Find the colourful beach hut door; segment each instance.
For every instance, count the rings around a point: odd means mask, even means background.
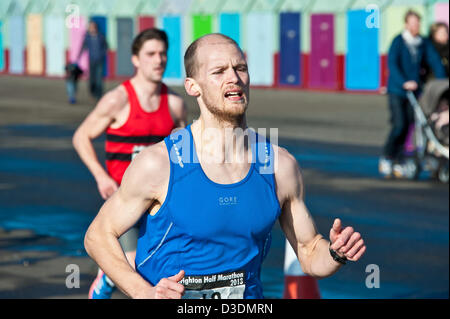
[[[24,73],[24,59],[25,39],[24,20],[22,16],[11,16],[9,19],[8,31],[9,35],[10,55],[10,73],[15,74],[20,74]]]
[[[335,58],[334,51],[334,16],[331,14],[313,14],[311,17],[311,39],[310,66],[309,72],[310,76],[310,81],[309,86],[312,88],[319,88],[332,89],[336,88],[337,83]]]
[[[292,85],[296,86],[300,85],[300,13],[280,13],[280,75],[279,82],[283,85]]]
[[[374,90],[378,89],[380,81],[380,66],[378,48],[378,28],[374,27],[370,28],[366,26],[366,21],[368,13],[364,10],[354,10],[347,13],[348,26],[347,30],[348,48],[346,57],[345,88],[351,90]]]
[[[65,56],[64,49],[64,18],[61,16],[47,16],[45,19],[45,27],[46,59],[46,74],[53,76],[59,76],[64,75]]]
[[[117,18],[117,55],[116,64],[117,75],[122,76],[132,76],[134,73],[134,67],[131,61],[131,49],[132,41],[134,36],[133,29],[133,18]]]
[[[274,23],[272,13],[268,13],[250,12],[247,17],[247,53],[251,83],[251,84],[256,85],[269,86],[273,85],[274,79],[274,57],[273,59],[274,49],[273,31]]]
[[[169,40],[168,61],[165,74],[165,77],[171,79],[182,79],[182,60],[183,55],[182,50],[182,37],[181,35],[182,21],[180,16],[174,16],[172,15],[163,17],[163,28],[166,32]]]
[[[447,25],[448,27],[449,23],[449,5],[448,1],[446,2],[440,2],[435,4],[435,20],[439,22],[445,22]]]
[[[220,15],[220,33],[221,33],[228,36],[234,40],[240,45],[240,14],[236,13],[223,13],[221,14]]]
[[[95,22],[97,23],[100,34],[101,32],[105,37],[106,39],[107,35],[107,22],[106,17],[102,16],[93,16],[91,19]],[[108,75],[107,66],[107,59],[105,56],[105,59],[103,63],[103,76],[107,76]]]
[[[138,20],[139,28],[139,32],[149,28],[153,28],[155,24],[155,20],[154,17],[150,16],[139,16]]]
[[[201,14],[194,14],[192,17],[193,33],[192,38],[193,36],[193,40],[195,40],[206,34],[212,33],[213,26],[212,25],[213,20],[212,15],[206,14],[205,15]]]
[[[81,49],[84,37],[87,27],[87,20],[84,16],[80,16],[78,21],[76,21],[80,24],[69,28],[69,62],[75,62]],[[79,62],[80,68],[88,74],[88,56],[86,50],[81,56],[78,62]]]

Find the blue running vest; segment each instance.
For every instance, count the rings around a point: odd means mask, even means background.
[[[147,212],[143,217],[138,240],[135,262],[137,272],[152,285],[156,285],[162,278],[173,276],[183,269],[186,275],[181,282],[185,287],[185,298],[264,298],[260,275],[262,263],[269,249],[271,241],[271,230],[281,211],[275,189],[273,148],[265,138],[255,133],[250,134],[252,142],[252,162],[247,176],[241,181],[231,184],[218,184],[208,178],[199,163],[190,126],[168,136],[164,139],[170,158],[170,179],[166,199],[157,213],[152,216]]]

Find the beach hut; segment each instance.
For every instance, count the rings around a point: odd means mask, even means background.
[[[26,9],[30,1],[28,0],[15,0],[17,1],[12,1],[7,13],[8,17],[8,28],[9,50],[9,72],[12,74],[23,74],[25,70],[25,20],[24,16],[25,16]]]
[[[139,5],[137,10],[138,14],[137,18],[138,20],[138,32],[148,28],[156,27],[156,18],[160,7],[163,0],[156,0],[152,1],[144,0],[140,0]]]
[[[27,73],[33,75],[44,75],[45,66],[44,29],[44,13],[47,9],[50,3],[50,0],[40,0],[38,1],[31,1],[27,7],[26,26],[26,43],[27,51],[26,59]]]
[[[279,12],[279,52],[277,55],[275,71],[278,84],[282,86],[291,86],[293,87],[302,85],[302,78],[301,31],[301,20],[302,12],[306,10],[311,4],[311,0],[306,1],[290,0],[286,0],[280,3],[278,10]]]
[[[432,12],[433,14],[433,22],[443,22],[447,24],[448,27],[449,23],[449,1],[439,1],[434,4]]]
[[[131,0],[127,1],[116,1],[111,10],[111,16],[110,23],[111,29],[116,31],[116,36],[112,38],[111,42],[109,45],[110,50],[109,63],[109,76],[118,76],[129,77],[133,75],[135,71],[134,67],[131,61],[132,52],[131,51],[132,42],[136,34],[135,25],[136,25],[134,17],[137,16],[140,4],[139,0]]]
[[[381,12],[388,3],[388,0],[357,0],[352,5],[347,12],[347,51],[345,57],[345,79],[344,81],[346,90],[377,90],[380,86],[380,25],[380,20]]]
[[[190,38],[191,24],[188,15],[191,2],[190,0],[162,0],[158,12],[158,27],[162,28],[167,33],[169,41],[168,62],[164,78],[164,81],[169,84],[179,85],[183,83],[184,73],[184,64],[183,59],[185,50],[190,43]]]
[[[246,49],[244,42],[242,29],[244,16],[247,11],[248,5],[246,7],[241,0],[229,0],[224,2],[220,10],[218,18],[218,22],[219,26],[218,28],[219,32],[223,34],[228,36],[237,42],[241,48],[245,51]]]
[[[68,40],[68,49],[66,62],[76,62],[80,51],[87,28],[89,13],[89,11],[91,0],[70,0],[66,8],[66,12],[65,23],[68,34],[67,38]],[[89,66],[88,57],[87,52],[84,52],[78,61],[80,68],[84,71],[86,76],[88,74]]]
[[[304,20],[308,19],[310,31],[308,34],[309,54],[307,75],[308,79],[308,87],[318,89],[343,89],[344,58],[346,43],[346,34],[345,30],[346,24],[346,11],[353,0],[345,0],[343,1],[314,1],[309,9],[309,14]]]
[[[0,2],[0,73],[2,73],[7,72],[8,68],[8,54],[5,36],[6,25],[5,21],[6,21],[8,11],[11,4],[11,0],[5,0]]]
[[[246,50],[250,76],[252,85],[263,86],[273,86],[276,82],[274,69],[275,67],[275,54],[278,50],[276,40],[279,33],[277,21],[278,17],[274,10],[280,1],[276,0],[255,0],[248,9],[248,13],[246,17],[245,29],[246,35]]]
[[[45,55],[45,74],[51,76],[64,76],[64,69],[66,61],[65,50],[65,23],[64,18],[66,6],[68,1],[51,0],[44,15],[44,33]]]
[[[212,33],[218,31],[216,18],[223,1],[219,0],[192,0],[189,12],[191,16],[192,30],[192,41],[197,39],[204,35]]]

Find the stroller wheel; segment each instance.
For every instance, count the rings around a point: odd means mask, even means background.
[[[449,181],[449,170],[448,165],[444,165],[440,167],[438,173],[438,178],[440,182],[444,183],[448,183]]]

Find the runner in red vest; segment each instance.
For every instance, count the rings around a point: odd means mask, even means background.
[[[167,87],[162,81],[167,62],[168,39],[164,31],[156,29],[147,29],[140,33],[134,40],[132,46],[132,62],[136,69],[136,75],[109,92],[101,99],[94,109],[86,118],[76,131],[73,137],[73,144],[81,159],[95,178],[100,195],[106,200],[118,189],[124,173],[134,156],[145,147],[161,141],[175,129],[186,125],[186,107],[182,99]],[[89,294],[90,299],[109,299],[115,287],[111,280],[99,269],[98,275],[91,287]],[[138,224],[120,237],[120,243],[129,263],[134,267],[134,261],[138,231]],[[106,171],[98,159],[92,141],[106,132]]]

